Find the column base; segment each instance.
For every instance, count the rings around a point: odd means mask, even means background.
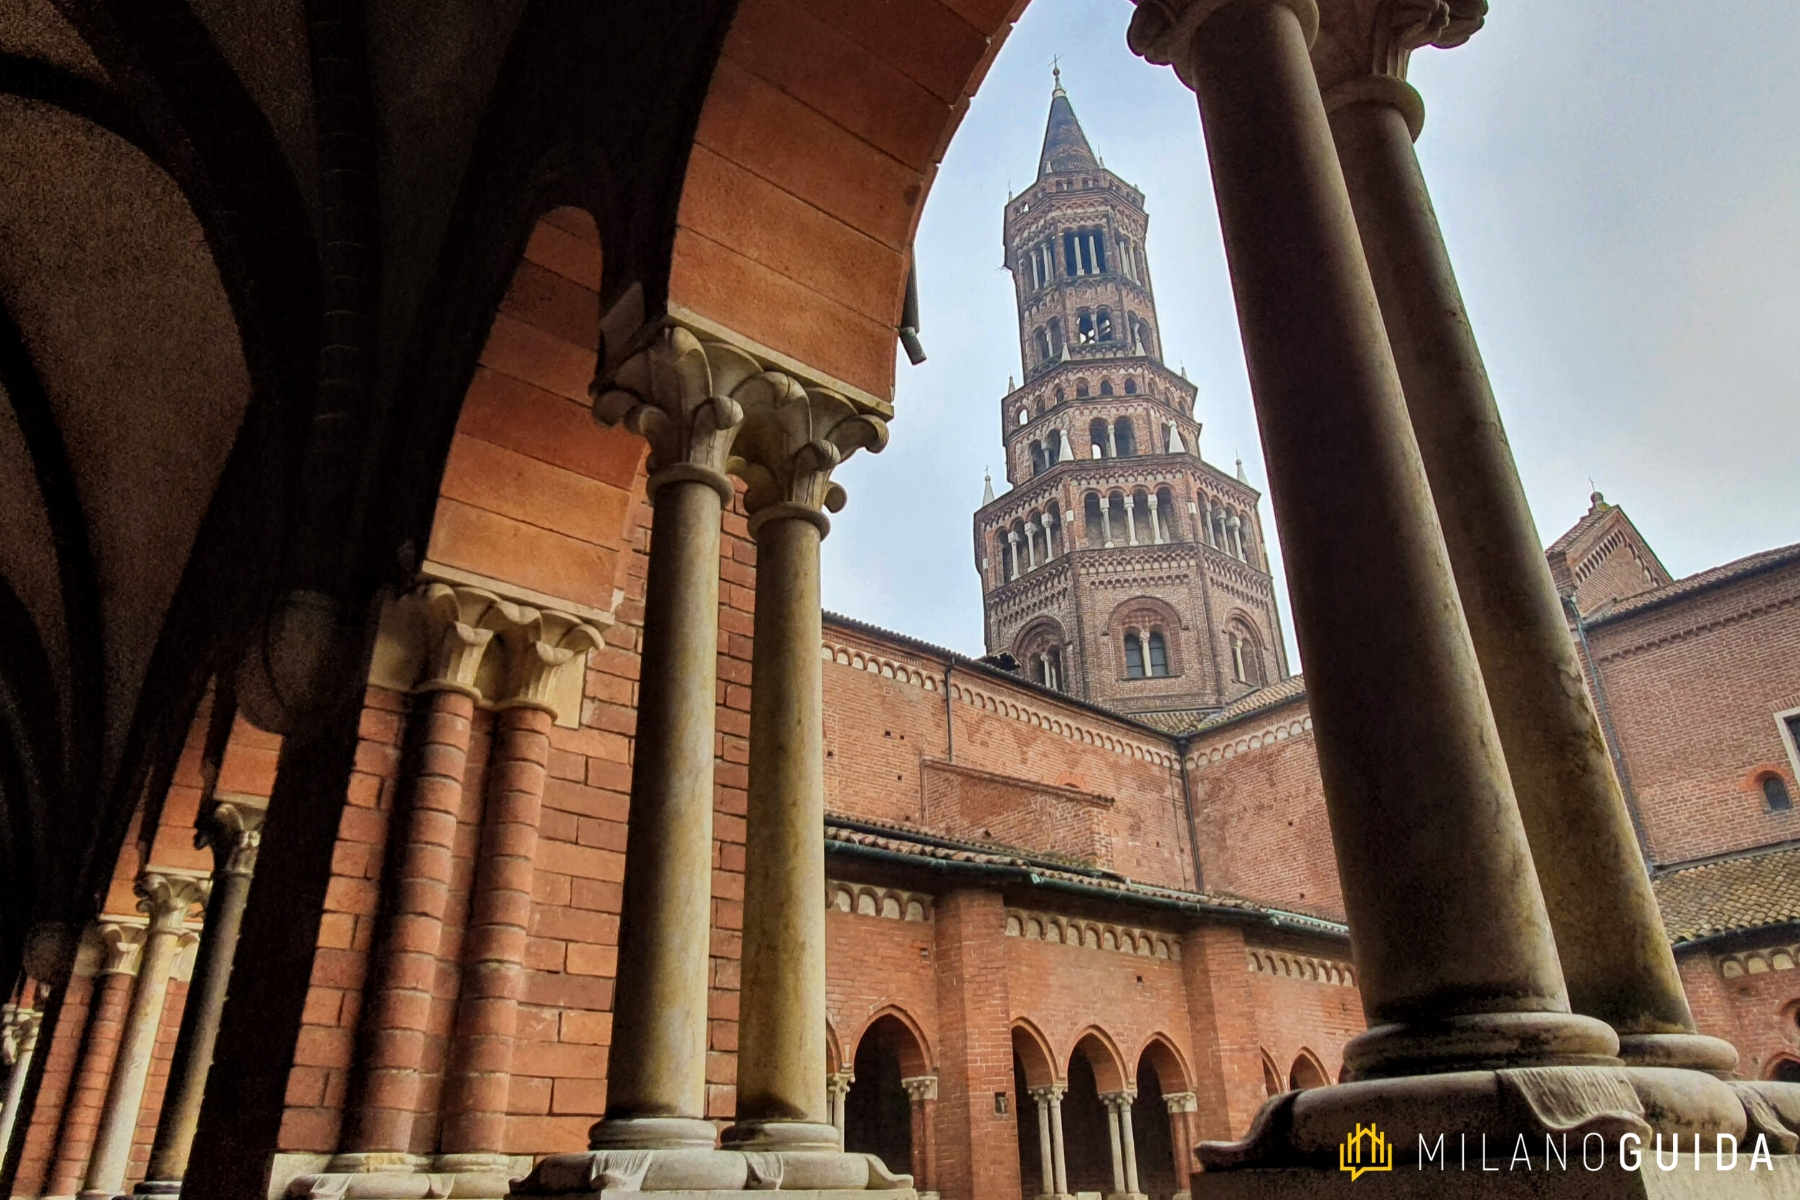
[[[597,1197],[610,1192],[683,1193],[681,1200],[701,1200],[702,1195],[732,1194],[750,1190],[776,1190],[826,1194],[880,1192],[885,1200],[917,1200],[911,1175],[894,1175],[873,1155],[830,1150],[653,1149],[598,1150],[549,1156],[513,1188],[513,1196]]]
[[[1578,1146],[1593,1134],[1615,1148],[1621,1137],[1634,1136],[1647,1148],[1658,1135],[1681,1137],[1711,1150],[1722,1134],[1741,1142],[1763,1135],[1772,1154],[1792,1155],[1799,1140],[1783,1118],[1791,1101],[1785,1093],[1771,1100],[1757,1087],[1746,1098],[1743,1084],[1730,1084],[1700,1072],[1655,1068],[1539,1067],[1361,1081],[1284,1094],[1266,1103],[1243,1142],[1202,1142],[1195,1151],[1207,1174],[1257,1168],[1336,1168],[1344,1141],[1358,1126],[1371,1125],[1400,1152],[1442,1139],[1451,1147],[1480,1138],[1511,1147],[1519,1137],[1540,1148],[1547,1137]]]
[[[1379,1176],[1379,1193],[1386,1200],[1460,1200],[1472,1196],[1502,1200],[1701,1200],[1775,1200],[1800,1194],[1800,1159],[1776,1156],[1771,1168],[1760,1166],[1751,1172],[1747,1158],[1740,1156],[1734,1169],[1718,1171],[1709,1155],[1703,1155],[1701,1170],[1694,1170],[1690,1154],[1681,1159],[1679,1171],[1657,1169],[1651,1149],[1645,1151],[1646,1164],[1633,1171],[1622,1169],[1611,1151],[1605,1167],[1591,1172],[1572,1160],[1567,1171],[1538,1159],[1527,1172],[1523,1161],[1515,1171],[1491,1159],[1486,1173],[1473,1163],[1465,1172],[1453,1160],[1444,1171],[1417,1169],[1417,1163],[1396,1161],[1392,1172]],[[1192,1178],[1192,1200],[1309,1200],[1328,1195],[1355,1196],[1353,1175],[1347,1170],[1290,1168],[1195,1174]]]
[[[288,1200],[499,1200],[508,1194],[515,1180],[531,1170],[532,1157],[484,1153],[449,1154],[432,1157],[389,1153],[354,1153],[333,1156],[320,1168],[291,1175],[283,1186],[279,1182],[282,1155],[271,1172],[271,1200],[284,1196]]]
[[[712,1149],[717,1145],[718,1133],[712,1122],[701,1118],[679,1117],[604,1117],[589,1129],[589,1150]]]
[[[178,1179],[174,1180],[158,1180],[146,1179],[135,1186],[131,1195],[135,1197],[179,1197],[182,1189],[182,1181]]]
[[[1699,1070],[1728,1080],[1736,1070],[1739,1057],[1735,1046],[1726,1040],[1699,1034],[1626,1034],[1619,1037],[1619,1058],[1629,1066],[1658,1067]]]
[[[1596,1019],[1572,1013],[1534,1012],[1474,1013],[1429,1023],[1379,1025],[1352,1039],[1344,1049],[1345,1072],[1351,1080],[1392,1079],[1425,1074],[1558,1066],[1619,1066],[1618,1039],[1611,1027]]]
[[[735,1123],[723,1130],[719,1137],[720,1147],[745,1150],[840,1152],[842,1147],[841,1136],[835,1125],[787,1120],[749,1120]]]

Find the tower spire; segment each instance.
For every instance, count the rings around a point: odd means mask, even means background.
[[[1099,169],[1098,161],[1076,116],[1069,98],[1060,81],[1060,66],[1053,68],[1054,87],[1040,159],[1039,179],[1050,174]]]

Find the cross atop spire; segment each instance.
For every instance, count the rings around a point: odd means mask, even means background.
[[[1053,56],[1052,63],[1054,84],[1053,95],[1066,95],[1062,87],[1060,80],[1060,56]]]

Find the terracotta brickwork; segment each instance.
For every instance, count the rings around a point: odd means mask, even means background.
[[[1734,954],[1697,948],[1677,953],[1684,986],[1701,1028],[1733,1042],[1740,1052],[1739,1072],[1749,1078],[1770,1078],[1784,1065],[1790,1073],[1800,1064],[1800,980],[1795,980],[1795,962],[1800,953],[1790,939],[1776,938],[1773,949],[1748,949]],[[1751,971],[1726,977],[1724,964],[1743,965],[1747,959],[1754,963]]]

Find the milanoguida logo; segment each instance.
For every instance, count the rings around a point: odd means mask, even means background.
[[[1353,1183],[1367,1172],[1390,1172],[1393,1168],[1393,1147],[1373,1123],[1366,1125],[1358,1123],[1352,1132],[1348,1133],[1339,1147],[1339,1171],[1350,1172]]]

